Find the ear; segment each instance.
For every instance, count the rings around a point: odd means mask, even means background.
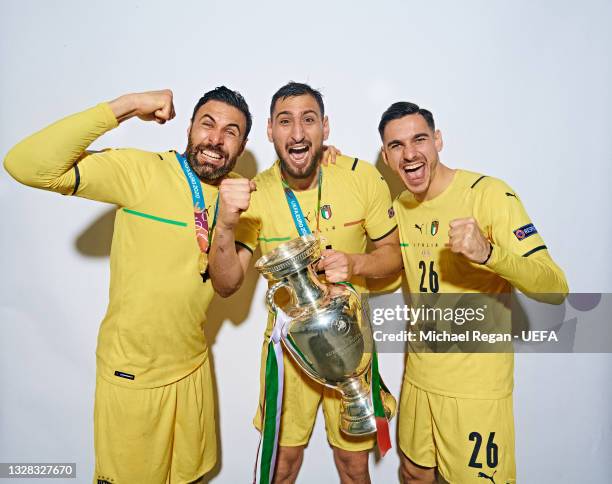
[[[381,149],[381,153],[384,163],[389,167],[390,167],[386,152],[384,146],[382,146]]]
[[[329,125],[328,116],[324,116],[323,121],[323,139],[324,141],[328,139],[330,130]]]
[[[442,134],[440,130],[436,130],[434,134],[434,141],[437,152],[441,151],[443,147],[443,143]]]
[[[272,119],[270,118],[268,118],[267,128],[267,132],[268,140],[271,142],[273,142],[272,133]]]
[[[248,138],[245,138],[242,143],[240,147],[238,152],[237,157],[241,156],[245,148],[246,144],[248,140]]]

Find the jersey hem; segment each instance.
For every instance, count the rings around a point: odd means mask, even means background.
[[[399,447],[401,451],[404,455],[407,458],[413,463],[421,467],[430,468],[436,468],[438,463],[434,463],[433,465],[421,463],[422,462],[418,462],[409,455],[408,454],[402,446],[400,443]]]
[[[110,384],[127,388],[138,389],[151,389],[166,386],[174,383],[188,376],[200,368],[208,359],[208,349],[206,349],[200,359],[197,359],[198,363],[186,370],[178,372],[173,376],[159,383],[135,383],[135,380],[130,380],[131,383],[124,382],[123,379],[114,375],[115,370],[113,370],[107,365],[101,361],[100,357],[97,357],[96,368],[97,375],[102,378]]]

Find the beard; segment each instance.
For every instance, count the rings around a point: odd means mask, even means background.
[[[230,158],[227,152],[220,148],[211,144],[203,143],[194,146],[189,138],[186,153],[186,157],[188,162],[192,169],[202,181],[209,183],[213,183],[224,177],[234,169],[238,157]],[[197,158],[198,153],[203,150],[208,150],[220,155],[224,161],[223,165],[219,166],[206,162],[200,163]]]
[[[275,150],[280,161],[282,171],[295,179],[306,179],[311,177],[318,167],[323,155],[324,150],[323,145],[320,145],[314,153],[309,165],[302,171],[298,171],[293,168],[290,163],[285,160],[281,155],[279,150],[275,145]],[[310,148],[312,146],[308,143]]]

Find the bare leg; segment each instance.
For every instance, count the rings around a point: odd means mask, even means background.
[[[287,446],[279,446],[278,450],[276,466],[274,480],[274,484],[294,484],[296,480],[303,461],[304,450],[304,446],[289,447]]]
[[[341,484],[370,484],[369,467],[368,469],[369,459],[369,451],[348,451],[333,447],[334,460],[340,477]]]
[[[400,472],[403,484],[436,484],[435,468],[422,467],[414,463],[406,456],[402,453],[400,456]]]

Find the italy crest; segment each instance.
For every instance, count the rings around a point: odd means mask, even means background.
[[[438,233],[439,223],[437,220],[434,220],[433,222],[432,220],[430,232],[432,236],[434,236]]]
[[[321,215],[325,220],[329,220],[331,218],[332,214],[331,206],[328,204],[321,206]]]

